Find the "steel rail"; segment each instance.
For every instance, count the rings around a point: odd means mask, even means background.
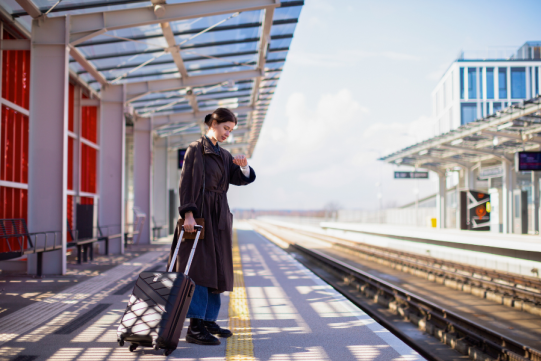
[[[537,350],[467,319],[459,315],[392,284],[323,253],[315,250],[311,250],[295,243],[288,242],[293,248],[315,259],[348,278],[354,278],[361,288],[368,286],[376,289],[379,294],[389,299],[394,299],[398,304],[405,305],[410,310],[414,310],[427,322],[433,323],[441,330],[448,333],[453,333],[457,335],[456,339],[463,339],[469,344],[492,357],[501,361],[517,361],[522,360],[541,361],[541,351]]]
[[[501,272],[445,260],[437,258],[403,251],[393,250],[383,247],[361,244],[355,242],[344,240],[331,236],[324,236],[304,231],[283,227],[298,233],[305,235],[336,245],[355,251],[403,265],[430,273],[439,273],[450,279],[456,279],[460,281],[466,281],[472,284],[481,286],[488,289],[500,291],[505,294],[530,300],[537,304],[541,303],[541,281],[532,277],[522,276]],[[526,288],[536,289],[540,292],[536,292],[522,288],[516,287],[519,285]],[[507,284],[497,282],[497,279],[509,283]],[[411,260],[403,259],[408,256]],[[466,272],[470,274],[468,275],[459,272]],[[490,278],[489,280],[481,278],[482,277]],[[329,240],[330,237],[334,241]]]

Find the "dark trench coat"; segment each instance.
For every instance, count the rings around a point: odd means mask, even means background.
[[[205,239],[199,242],[196,250],[189,274],[197,285],[204,286],[221,292],[233,290],[232,232],[232,226],[233,216],[230,211],[227,199],[227,192],[230,184],[241,186],[251,183],[256,179],[254,170],[250,167],[250,177],[245,177],[239,166],[233,163],[233,156],[226,150],[221,147],[218,155],[215,151],[211,143],[204,135],[200,140],[191,143],[186,152],[182,169],[179,188],[180,202],[179,212],[182,219],[187,211],[192,211],[195,218],[200,218],[202,202],[204,201],[203,216],[205,220]],[[184,272],[194,240],[185,240],[181,243],[174,272]],[[203,201],[201,192],[203,185],[203,155],[205,159],[205,177],[206,187]],[[175,240],[172,245],[169,258],[168,268],[176,245]]]

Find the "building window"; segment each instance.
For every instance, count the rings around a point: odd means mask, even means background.
[[[486,105],[486,115],[488,116],[490,113],[491,115],[490,110],[490,103],[487,102]]]
[[[460,68],[460,73],[459,71],[460,77],[460,99],[464,99],[464,68]]]
[[[477,104],[475,103],[462,103],[461,106],[461,124],[463,125],[471,122],[477,119]]]
[[[494,68],[487,68],[486,71],[486,87],[487,87],[486,91],[487,95],[487,99],[494,99]]]
[[[500,102],[494,102],[493,105],[493,112],[496,112],[501,110],[502,108],[502,103]]]
[[[506,99],[507,97],[507,69],[505,68],[499,68],[498,71],[499,92],[499,98],[502,99]]]
[[[477,69],[475,68],[468,68],[468,98],[471,99],[476,99],[477,97],[476,91],[477,87]]]
[[[525,67],[521,67],[517,68],[511,68],[511,97],[514,99],[521,99],[526,98],[526,72]]]
[[[538,95],[539,93],[539,67],[535,67],[535,94]]]
[[[479,68],[479,91],[480,89],[479,95],[479,99],[483,99],[483,68]]]

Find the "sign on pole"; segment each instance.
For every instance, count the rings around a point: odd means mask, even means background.
[[[394,178],[397,179],[428,179],[428,172],[418,171],[411,172],[407,171],[395,171],[394,174]]]

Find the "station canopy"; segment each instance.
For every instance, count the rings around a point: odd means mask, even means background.
[[[152,117],[153,127],[158,137],[168,137],[169,148],[182,148],[202,136],[204,116],[218,107],[228,107],[237,114],[239,123],[226,147],[235,152],[244,152],[251,156],[286,59],[304,1],[254,0],[208,0],[198,1],[168,0],[5,0],[1,3],[3,17],[21,25],[30,33],[33,19],[68,15],[71,29],[69,42],[71,75],[89,86],[95,96],[99,96],[100,90],[110,84],[125,84],[126,105],[129,112],[139,117]]]
[[[380,158],[379,160],[398,165],[403,165],[432,170],[442,174],[447,169],[458,167],[471,168],[482,162],[501,161],[511,163],[515,153],[521,151],[538,151],[541,145],[541,96],[511,106],[486,117],[463,125],[458,128]]]

